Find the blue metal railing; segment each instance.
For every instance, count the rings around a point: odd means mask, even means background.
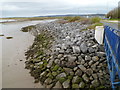
[[[120,30],[118,29],[114,29],[110,26],[106,25],[104,27],[105,32],[104,37],[104,45],[106,53],[106,54],[108,65],[109,70],[110,74],[110,79],[112,84],[112,88],[115,89],[117,85],[118,86],[120,87],[120,37],[119,33],[120,35]]]

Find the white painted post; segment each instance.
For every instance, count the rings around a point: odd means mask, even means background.
[[[96,41],[100,44],[103,44],[104,36],[104,27],[102,26],[96,26],[95,31],[95,37]]]

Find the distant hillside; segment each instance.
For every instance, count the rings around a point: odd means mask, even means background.
[[[105,16],[105,14],[84,14],[80,15],[76,14],[68,14],[66,15],[53,15],[41,16],[36,16],[39,17],[60,17],[73,16],[91,16],[89,17],[94,16]]]

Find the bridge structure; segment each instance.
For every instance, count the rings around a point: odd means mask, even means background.
[[[120,90],[120,30],[119,21],[118,23],[108,22],[103,22],[104,24],[104,37],[103,42],[106,54],[107,62],[110,75],[110,78],[113,90],[116,90],[114,89],[119,88]]]

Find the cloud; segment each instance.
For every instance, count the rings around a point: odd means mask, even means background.
[[[106,13],[110,10],[116,7],[117,7],[118,1],[120,0],[1,0],[2,4],[2,5],[0,5],[1,6],[2,6],[2,10],[1,8],[0,11],[1,11],[3,12],[3,16],[34,16],[39,15],[37,16],[43,15],[60,14],[71,14],[71,13],[75,14],[90,13]]]

